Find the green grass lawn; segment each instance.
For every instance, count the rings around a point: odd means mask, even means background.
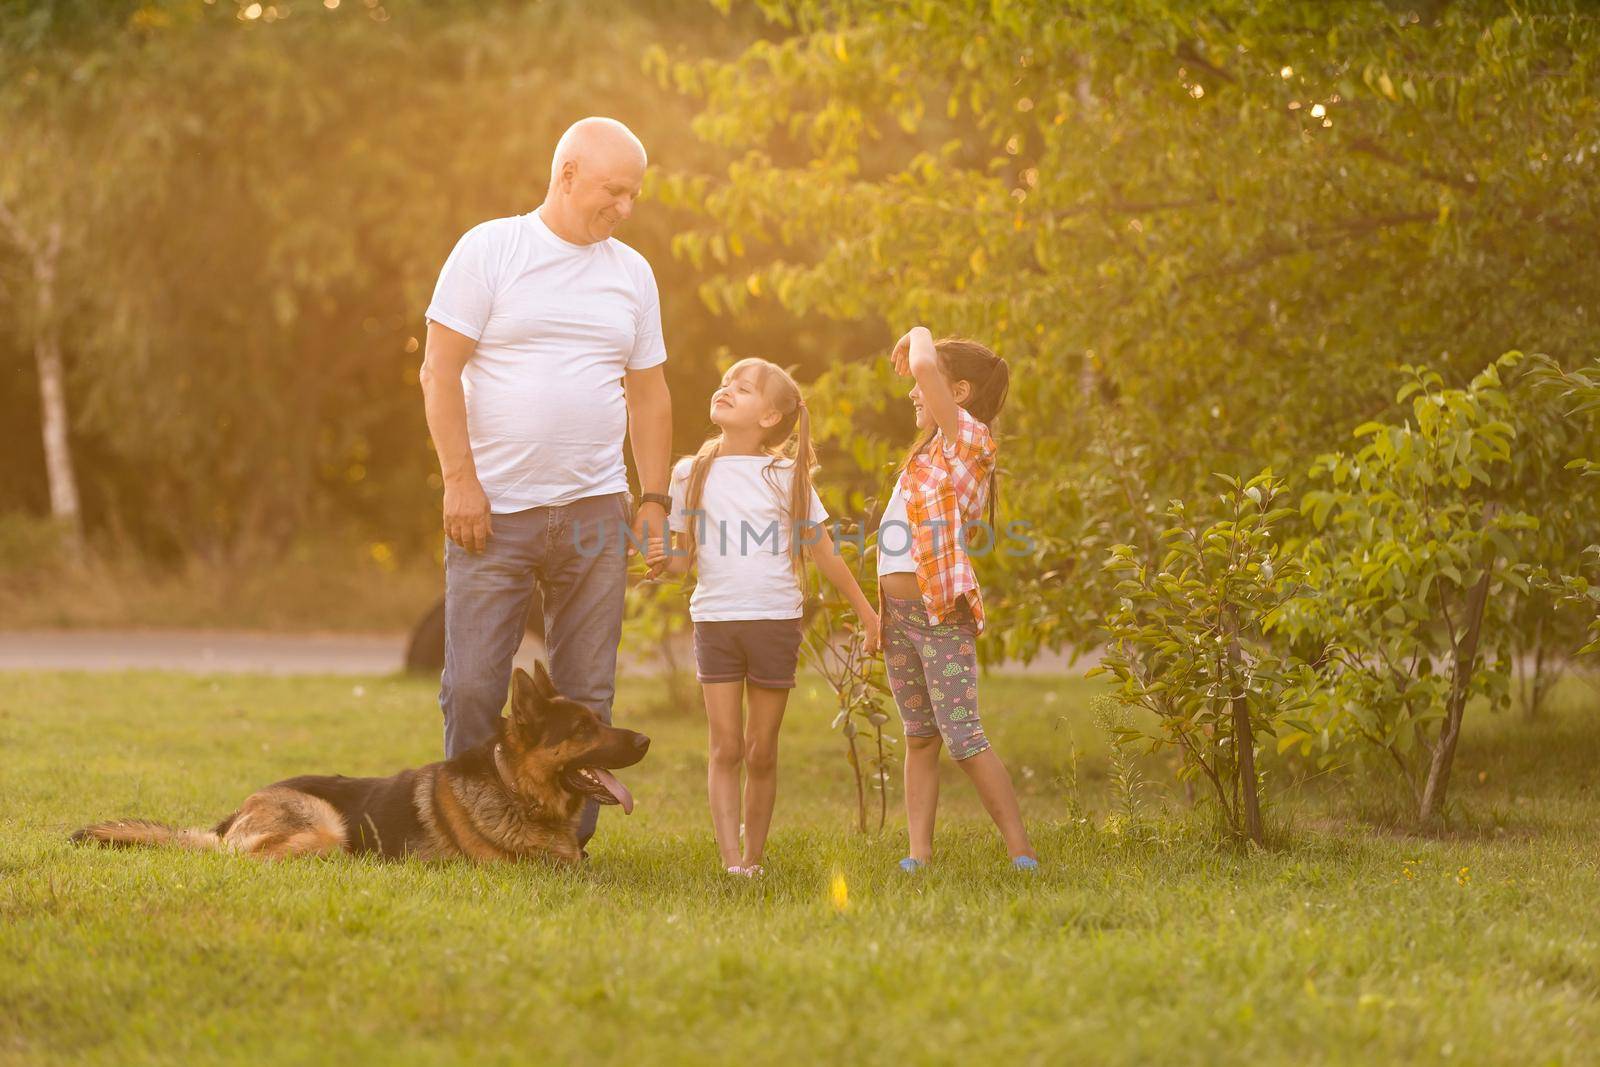
[[[937,867],[912,880],[898,873],[903,820],[876,837],[852,832],[853,791],[819,686],[803,682],[786,724],[779,802],[766,879],[752,885],[719,873],[703,804],[704,743],[697,713],[640,712],[656,695],[645,682],[623,686],[618,719],[655,737],[648,760],[624,775],[639,801],[632,818],[610,811],[582,870],[314,861],[266,865],[233,856],[90,851],[68,845],[66,833],[92,819],[133,814],[205,826],[255,787],[300,772],[384,773],[433,759],[441,739],[433,685],[413,680],[200,678],[147,673],[0,675],[0,1063],[553,1063],[745,1062],[1496,1063],[1593,1062],[1600,1012],[1595,691],[1573,682],[1545,723],[1476,714],[1458,760],[1458,834],[1423,840],[1353,818],[1372,809],[1365,786],[1303,787],[1275,802],[1280,845],[1254,856],[1219,847],[1173,797],[1164,760],[1154,760],[1150,829],[1108,830],[1105,756],[1087,705],[1099,688],[1080,680],[1000,679],[986,683],[986,724],[1017,779],[1045,871],[1016,875],[957,769],[947,768]],[[830,902],[835,875],[849,888],[843,912]]]

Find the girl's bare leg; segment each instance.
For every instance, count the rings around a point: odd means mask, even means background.
[[[1035,855],[1026,833],[1013,786],[1006,768],[991,748],[957,762],[973,783],[985,808],[1002,834],[1007,850],[1012,857]],[[910,797],[909,781],[910,761],[908,752],[908,806]]]
[[[739,833],[740,813],[740,771],[744,746],[743,735],[742,682],[702,683],[709,730],[708,792],[713,829],[722,863],[725,867],[739,865],[741,861]]]
[[[777,748],[780,729],[789,693],[788,689],[771,689],[751,685],[747,688],[749,711],[745,750],[744,841],[742,865],[749,866],[761,863],[774,808],[777,783]]]
[[[909,857],[928,864],[932,856],[932,843],[939,788],[939,758],[943,739],[936,735],[931,737],[907,736],[904,771],[905,795],[909,834]]]

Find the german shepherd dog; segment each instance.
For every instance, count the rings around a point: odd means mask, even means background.
[[[510,717],[501,719],[496,738],[451,759],[383,778],[303,776],[282,781],[249,795],[239,809],[211,829],[181,829],[143,820],[115,820],[86,827],[71,835],[75,842],[119,846],[145,845],[238,852],[266,859],[347,852],[379,854],[386,858],[444,859],[458,857],[487,862],[539,857],[571,864],[582,857],[576,833],[581,806],[588,798],[632,812],[633,796],[611,771],[639,763],[651,742],[642,734],[605,725],[593,710],[558,695],[542,662],[532,677],[520,668],[513,674]]]

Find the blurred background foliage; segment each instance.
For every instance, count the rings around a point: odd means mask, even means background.
[[[639,66],[647,46],[732,55],[765,25],[758,16],[726,17],[697,0],[654,3],[342,3],[64,2],[6,4],[0,14],[6,71],[0,96],[12,151],[0,165],[0,194],[24,227],[63,226],[56,305],[66,360],[74,461],[89,538],[170,567],[191,558],[263,564],[311,540],[383,544],[403,559],[437,552],[437,478],[417,387],[424,309],[439,268],[457,236],[481,220],[531,210],[541,200],[555,138],[575,117],[605,112],[628,122],[652,148],[657,166],[716,166],[715,154],[688,134],[691,103],[656,89]],[[699,434],[720,351],[762,352],[817,373],[840,342],[863,329],[796,320],[778,308],[737,320],[713,320],[667,249],[679,219],[655,205],[641,212],[625,236],[651,259],[662,278],[682,441]],[[0,341],[0,402],[9,441],[0,463],[3,510],[42,514],[49,510],[33,344],[32,265],[18,243],[0,238],[6,334]]]

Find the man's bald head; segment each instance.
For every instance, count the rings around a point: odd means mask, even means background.
[[[617,226],[631,217],[634,203],[640,193],[648,158],[638,138],[623,124],[611,118],[589,117],[572,124],[560,139],[553,154],[550,187],[538,213],[549,228],[563,239],[576,244],[590,244],[610,238]]]
[[[649,160],[643,144],[626,125],[614,119],[603,117],[587,117],[572,124],[559,139],[552,156],[551,175],[552,187],[560,181],[565,164],[571,162],[581,170],[586,164],[606,166],[633,163],[642,171]]]

